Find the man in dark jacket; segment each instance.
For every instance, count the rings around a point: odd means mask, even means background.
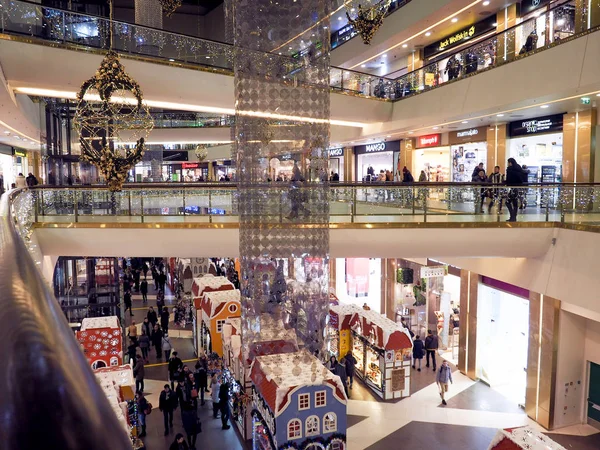
[[[180,373],[183,367],[182,360],[178,356],[178,352],[173,352],[173,353],[168,363],[169,379],[171,383],[171,389],[174,389],[174,382],[180,379]]]
[[[168,308],[163,308],[162,312],[161,313],[161,326],[163,330],[164,333],[168,333],[170,312],[169,314]]]
[[[516,222],[517,218],[520,189],[517,187],[522,185],[527,176],[514,158],[509,158],[507,163],[506,178],[506,185],[511,186],[508,193],[507,203],[506,203],[510,216],[507,222]]]
[[[173,428],[173,413],[177,406],[177,398],[174,392],[170,388],[169,384],[165,384],[164,389],[161,393],[159,399],[159,409],[163,412],[165,433],[164,431],[165,436],[169,434],[169,427]]]
[[[230,412],[229,407],[229,389],[230,387],[228,382],[224,381],[220,386],[219,395],[219,404],[221,413],[222,427],[223,430],[226,430],[230,428],[230,425],[228,425],[228,421]]]
[[[141,281],[140,286],[140,291],[142,295],[143,304],[146,304],[148,300],[147,296],[148,292],[148,284],[146,279],[145,278]]]
[[[128,309],[130,313],[130,317],[134,315],[132,311],[132,300],[131,293],[128,291],[127,290],[124,294],[124,302],[125,308],[124,312],[127,312]]]
[[[197,362],[195,366],[195,376],[196,382],[200,391],[201,405],[205,405],[204,396],[206,390],[207,392],[207,383],[208,379],[206,370],[200,362]]]
[[[430,364],[430,356],[433,364],[433,370],[436,371],[436,355],[439,345],[438,337],[433,334],[431,330],[428,330],[428,335],[425,340],[426,358],[426,367],[429,368]]]
[[[355,366],[357,362],[356,358],[353,356],[352,351],[348,351],[347,355],[345,357],[345,366],[346,374],[350,381],[349,388],[352,389]]]
[[[150,306],[147,315],[148,321],[149,321],[152,327],[153,329],[154,327],[158,321],[158,317],[156,312],[152,306]]]

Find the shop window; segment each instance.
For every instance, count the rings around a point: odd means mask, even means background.
[[[326,391],[319,391],[315,393],[315,407],[322,407],[326,406]]]
[[[319,423],[319,417],[317,416],[309,416],[306,420],[306,426],[305,435],[306,437],[313,436],[320,434]]]
[[[217,320],[216,324],[217,328],[217,333],[221,333],[224,323],[225,325],[226,320],[222,319],[221,320]]]
[[[336,432],[337,430],[337,417],[335,413],[331,412],[325,415],[323,419],[323,433],[327,433]]]
[[[302,438],[302,424],[300,420],[298,419],[293,419],[288,422],[287,431],[287,439],[289,440],[298,439]]]
[[[344,450],[344,442],[340,440],[333,440],[328,447],[328,450]]]
[[[298,409],[301,410],[306,410],[310,408],[310,394],[306,393],[307,394],[299,394],[298,399]]]
[[[198,273],[198,267],[196,266],[194,266],[194,274],[197,275]]]

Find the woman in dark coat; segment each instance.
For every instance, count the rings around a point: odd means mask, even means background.
[[[163,333],[158,324],[154,326],[154,330],[151,339],[152,339],[152,343],[154,346],[156,350],[156,355],[158,360],[161,360],[162,356],[162,343]]]
[[[196,408],[189,402],[185,402],[182,406],[182,417],[183,427],[187,436],[187,439],[190,449],[195,449],[196,439],[199,432],[198,421],[198,417]]]
[[[412,368],[415,369],[416,362],[418,361],[418,371],[421,371],[421,362],[424,356],[424,344],[419,335],[417,335],[413,342],[413,363]]]
[[[507,222],[516,222],[518,210],[519,189],[514,186],[520,186],[524,183],[526,175],[521,166],[516,161],[514,158],[509,158],[507,162],[506,179],[506,185],[512,186],[508,193],[507,203],[506,203],[510,216]]]

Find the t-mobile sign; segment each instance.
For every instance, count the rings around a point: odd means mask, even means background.
[[[418,137],[417,142],[417,148],[436,147],[440,145],[441,143],[441,134],[429,134],[431,135],[426,135]]]

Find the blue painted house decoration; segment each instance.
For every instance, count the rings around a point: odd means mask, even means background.
[[[340,378],[329,371],[316,357],[305,351],[255,357],[249,374],[253,384],[252,391],[253,425],[253,450],[346,450],[346,420],[347,398]]]

